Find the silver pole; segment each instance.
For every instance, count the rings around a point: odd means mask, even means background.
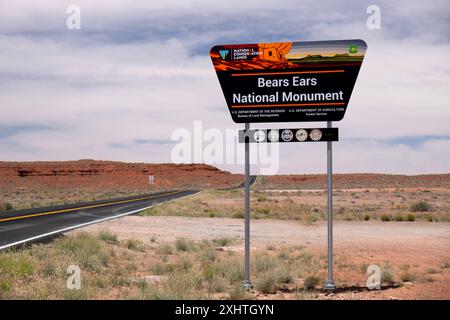
[[[324,285],[324,289],[332,291],[336,288],[336,286],[333,280],[333,201],[332,168],[332,141],[327,141],[327,224],[328,246],[328,255],[327,259],[328,263],[327,271],[327,279]],[[332,122],[328,120],[327,124],[327,128],[332,128]]]
[[[245,180],[244,184],[245,202],[244,214],[245,224],[245,248],[244,271],[244,277],[243,288],[248,289],[252,288],[250,280],[250,164],[249,160],[250,158],[249,153],[249,149],[250,145],[246,137],[245,144]],[[250,129],[250,124],[245,122],[245,129],[246,131]]]

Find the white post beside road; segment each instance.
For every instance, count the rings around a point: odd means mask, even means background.
[[[149,177],[149,184],[150,192],[151,192],[153,191],[154,177],[155,176],[151,175]]]

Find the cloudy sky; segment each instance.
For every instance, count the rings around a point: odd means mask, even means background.
[[[377,172],[410,174],[450,172],[450,3],[446,1],[282,1],[213,1],[209,0],[189,1],[172,0],[130,1],[125,6],[123,1],[42,0],[38,1],[0,0],[0,161],[69,160],[85,158],[142,162],[170,162],[174,143],[170,138],[175,129],[184,128],[192,132],[196,120],[202,121],[203,129],[216,128],[222,131],[241,128],[232,122],[209,57],[209,49],[215,44],[347,39],[362,38],[368,43],[368,50],[344,120],[336,124],[340,129],[340,141],[334,144],[335,172]],[[320,173],[326,170],[326,144],[292,144],[281,145],[279,173]],[[381,10],[381,30],[369,30],[366,25],[367,6],[377,4]],[[71,30],[66,27],[67,8],[71,3],[81,8],[81,30]],[[217,164],[222,168],[242,173],[242,166]],[[285,124],[290,127],[303,126],[310,127],[318,124]]]

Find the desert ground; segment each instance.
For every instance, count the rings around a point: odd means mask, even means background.
[[[338,290],[333,294],[326,294],[321,289],[326,273],[326,222],[323,218],[323,190],[263,191],[257,187],[252,192],[253,219],[251,227],[252,277],[253,289],[248,292],[242,289],[243,230],[241,190],[209,190],[193,196],[156,206],[139,214],[97,224],[70,232],[51,242],[0,253],[0,268],[3,274],[0,284],[2,298],[65,299],[212,299],[450,299],[450,227],[445,199],[445,190],[422,192],[416,188],[411,190],[402,206],[392,205],[388,195],[400,202],[403,198],[396,199],[396,190],[363,189],[355,200],[355,190],[340,190],[335,194],[337,204],[346,210],[337,214],[334,228],[335,248],[334,270]],[[71,264],[80,265],[84,285],[81,290],[69,290],[64,286],[67,276],[65,268]],[[382,290],[368,290],[366,286],[368,265],[378,265],[382,271]],[[369,218],[362,212],[358,201],[366,201],[368,207],[372,206],[370,199],[378,203],[377,209],[368,210]],[[425,203],[431,202],[430,207],[414,206],[421,201]]]
[[[199,175],[203,191],[196,195],[152,207],[138,214],[81,228],[46,242],[0,252],[0,299],[290,299],[450,299],[450,175],[431,175],[409,176],[369,174],[349,175],[336,175],[334,179],[334,268],[337,291],[328,295],[321,289],[326,276],[326,208],[325,175],[309,175],[259,177],[251,190],[251,273],[253,289],[249,291],[242,290],[243,266],[243,191],[239,189],[223,189],[228,185],[237,185],[243,178],[210,167],[178,166],[165,179],[168,188],[192,188],[190,175]],[[72,172],[58,171],[56,178],[48,175],[48,164],[38,164],[34,170],[29,170],[29,164],[8,163],[2,167],[10,174],[3,175],[0,196],[4,207],[0,211],[36,205],[46,205],[62,199],[71,202],[138,193],[146,190],[146,181],[151,167],[113,163],[114,170],[104,168],[112,163],[88,162],[69,163]],[[68,290],[66,286],[68,265],[78,265],[81,270],[82,286],[80,290]],[[381,290],[367,289],[367,268],[371,265],[380,266],[382,285]],[[96,167],[94,184],[88,182],[92,166]],[[35,172],[24,178],[17,173],[19,169]],[[52,179],[58,180],[62,186],[52,183]]]
[[[450,274],[448,267],[450,260],[450,226],[448,222],[439,222],[427,220],[413,221],[395,221],[395,214],[393,221],[382,221],[371,216],[371,220],[357,219],[358,215],[350,220],[348,216],[337,220],[334,226],[335,276],[339,289],[335,295],[313,294],[309,293],[309,298],[360,299],[450,299]],[[220,203],[223,207],[233,202],[231,192],[214,192],[214,197],[207,194],[176,201],[149,210],[138,216],[132,216],[91,226],[83,230],[95,234],[105,228],[117,235],[119,239],[133,238],[145,244],[151,239],[156,242],[169,243],[181,239],[189,239],[196,242],[210,241],[223,236],[234,244],[224,249],[242,255],[244,226],[242,219],[212,216],[206,217],[187,217],[158,215],[162,213],[168,214],[177,207],[183,215],[183,207],[192,209],[192,202],[200,201],[205,206]],[[304,219],[292,220],[292,215],[286,218],[269,219],[260,217],[252,221],[252,254],[257,256],[271,250],[292,250],[297,247],[314,256],[322,267],[316,271],[320,287],[326,276],[326,221],[311,220],[309,216]],[[386,283],[384,289],[372,291],[365,289],[367,279],[366,270],[369,265],[379,265],[392,280]],[[254,290],[251,296],[258,298],[297,298],[294,293],[288,290],[283,291],[281,286],[277,291],[262,293]],[[302,262],[293,261],[291,266],[293,276],[296,268],[303,269]],[[282,203],[287,200],[278,195],[269,201],[277,200]],[[223,194],[223,199],[219,199],[218,194]],[[300,276],[300,282],[306,280]],[[303,286],[298,286],[299,291]]]

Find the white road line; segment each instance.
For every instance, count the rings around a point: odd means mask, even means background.
[[[121,214],[92,221],[73,226],[61,229],[47,233],[36,236],[22,240],[2,246],[0,246],[0,250],[1,250],[34,240],[56,234],[71,230],[85,226],[105,221],[133,214],[153,207],[153,205],[146,207],[136,210]],[[169,200],[164,202],[165,203],[176,200],[195,195],[201,192],[200,190],[199,192],[174,199]]]

